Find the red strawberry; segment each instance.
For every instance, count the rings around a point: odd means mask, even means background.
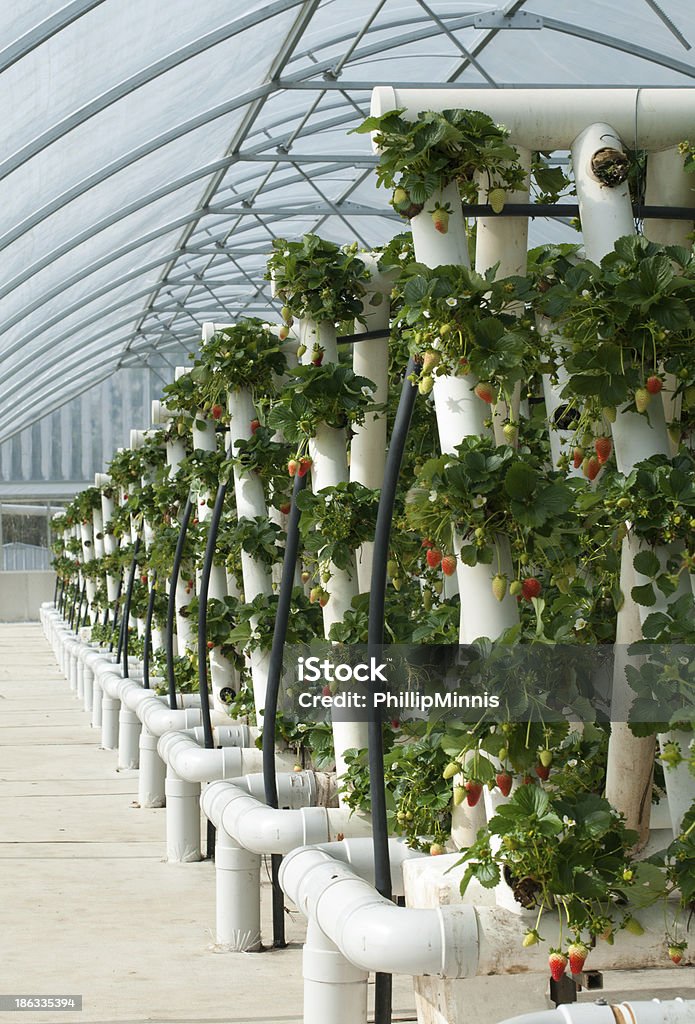
[[[440,233],[445,234],[448,232],[449,214],[446,209],[437,206],[432,213],[432,218],[435,229]]]
[[[584,453],[582,447],[575,447],[573,454],[573,465],[575,469],[579,469],[582,464],[584,457]]]
[[[438,548],[434,547],[427,550],[426,558],[428,566],[432,568],[437,568],[442,561],[442,553]]]
[[[312,352],[312,357],[311,361],[313,366],[319,367],[322,365],[324,354],[324,349],[319,346],[315,346]]]
[[[311,458],[305,456],[300,458],[298,468],[298,476],[301,478],[305,476],[308,472],[312,464]]]
[[[331,696],[332,691],[329,685],[325,684],[322,689],[322,694],[325,698],[327,696]]]
[[[214,647],[215,646],[213,641],[209,641],[208,640],[207,645],[208,650],[212,650]]]
[[[524,599],[529,600],[536,598],[540,595],[542,588],[541,582],[536,578],[530,577],[522,580],[522,595]]]
[[[646,390],[652,395],[660,393],[663,387],[663,382],[659,376],[655,375],[651,375],[646,382]]]
[[[571,944],[568,949],[568,953],[570,973],[574,974],[578,974],[582,972],[586,960],[589,952],[588,947],[580,941]]]
[[[541,780],[545,781],[549,778],[550,772],[550,766],[544,766],[540,761],[535,765],[535,770],[537,775]]]
[[[213,419],[218,420],[222,417],[223,413],[223,408],[220,404],[216,404],[212,406],[211,413]]]
[[[430,548],[434,547],[434,542],[429,538],[425,538],[422,540],[421,547],[424,548]]]
[[[319,599],[319,604],[322,609],[329,603],[330,596],[327,592],[323,591]]]
[[[472,780],[467,780],[464,785],[467,795],[467,804],[472,807],[476,806],[479,801],[483,788],[480,782]]]
[[[444,575],[449,576],[453,575],[456,571],[456,559],[455,555],[446,555],[441,562],[441,568]]]
[[[288,473],[290,477],[294,477],[296,474],[299,467],[299,462],[295,459],[290,459],[288,463]]]
[[[257,419],[253,419],[250,424],[251,433],[254,435],[260,426],[260,421]]]
[[[286,515],[290,513],[291,509],[291,505],[290,503],[286,503],[281,506],[280,506],[279,510],[282,514]]]
[[[507,797],[511,791],[513,780],[511,775],[507,772],[499,772],[496,776],[496,783],[503,796]]]
[[[594,442],[594,447],[599,463],[604,464],[610,457],[612,450],[612,443],[609,437],[599,437]]]
[[[591,482],[595,479],[600,470],[600,462],[597,456],[592,456],[584,461],[584,474]]]
[[[548,961],[551,975],[553,979],[558,983],[563,976],[568,962],[567,956],[558,950],[551,950]]]
[[[488,382],[479,382],[474,389],[475,395],[488,404],[493,404],[496,400],[496,395],[492,385]]]

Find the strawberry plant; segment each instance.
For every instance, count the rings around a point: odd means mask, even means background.
[[[354,551],[363,543],[373,539],[379,497],[379,493],[356,482],[343,483],[315,492],[305,490],[298,495],[297,504],[302,513],[300,528],[306,551],[322,562],[331,562],[338,568],[351,572],[354,568]]]
[[[200,352],[189,375],[200,407],[211,412],[218,403],[225,411],[227,391],[249,389],[256,398],[274,394],[277,389],[276,379],[286,370],[286,362],[281,343],[262,321],[256,318],[241,318],[231,326],[221,328],[201,347]],[[223,420],[227,417],[223,411],[217,420]]]
[[[370,276],[362,260],[357,256],[357,244],[341,247],[314,234],[307,234],[298,242],[277,238],[273,240],[273,251],[268,261],[266,279],[273,279],[277,296],[285,305],[285,316],[309,319],[316,323],[325,322],[336,324],[342,321],[351,321],[362,317],[361,297],[365,292],[364,283]]]
[[[478,201],[478,186],[474,176],[481,172],[487,177],[488,193],[498,190],[517,189],[524,185],[525,173],[519,162],[518,152],[508,141],[509,132],[502,126],[495,124],[489,116],[478,111],[464,109],[420,112],[415,120],[405,120],[402,108],[368,118],[353,133],[375,133],[375,141],[381,150],[377,167],[377,184],[392,190],[392,206],[404,216],[411,217],[420,212],[428,199],[452,182],[457,182],[464,202],[474,203]],[[499,195],[493,199],[499,203]]]
[[[275,430],[281,431],[286,441],[300,445],[315,436],[318,426],[322,424],[339,429],[364,422],[365,415],[376,408],[369,395],[375,386],[371,381],[354,373],[351,368],[340,364],[330,363],[316,367],[312,365],[296,367],[289,375],[288,385],[279,397],[268,416],[268,425]]]
[[[515,313],[519,303],[530,297],[530,285],[524,278],[495,279],[494,270],[482,276],[463,266],[446,266],[430,269],[421,264],[414,263],[405,267],[399,285],[402,291],[403,303],[394,329],[405,336],[410,353],[419,361],[418,380],[443,375],[472,375],[472,390],[478,380],[484,382],[486,393],[479,395],[483,401],[495,404],[499,390],[508,396],[516,384],[527,382],[537,365],[539,341],[531,319],[518,319]]]

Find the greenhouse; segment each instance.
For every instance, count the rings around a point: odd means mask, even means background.
[[[695,17],[690,0],[350,0],[33,0],[0,6],[0,98],[6,133],[0,164],[0,809],[0,1009],[11,1023],[133,1024],[695,1024]]]

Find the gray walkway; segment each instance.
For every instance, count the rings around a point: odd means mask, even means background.
[[[210,862],[174,866],[164,862],[165,811],[138,809],[136,772],[115,772],[116,752],[99,749],[99,737],[61,675],[38,625],[0,625],[0,995],[83,995],[82,1013],[0,1012],[0,1024],[159,1024],[302,1024],[301,944],[304,928],[300,914],[288,922],[289,949],[259,954],[218,953],[213,949],[214,867]],[[543,977],[482,977],[469,982],[466,1023],[495,1024],[516,1013],[545,1006]],[[673,973],[659,971],[612,975],[609,999],[673,996]],[[410,979],[395,978],[395,1022],[415,1020],[414,1001]],[[269,891],[264,892],[264,939],[271,936]],[[681,995],[693,998],[692,978],[681,977]]]

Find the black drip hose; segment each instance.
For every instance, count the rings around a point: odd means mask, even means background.
[[[77,614],[74,628],[76,633],[79,629],[82,624],[82,614],[84,602],[84,597],[86,589],[86,581],[80,594],[79,601],[77,605]]]
[[[75,619],[77,600],[79,595],[81,603],[81,588],[78,580],[75,588],[70,611],[69,622],[70,628],[73,629]]]
[[[169,706],[173,710],[177,708],[176,695],[176,687],[173,656],[173,644],[175,609],[176,592],[180,569],[182,561],[187,530],[192,510],[192,503],[189,497],[184,508],[173,565],[168,598],[166,638],[165,636]]]
[[[275,738],[278,699],[283,663],[283,657],[299,548],[299,526],[301,514],[296,501],[298,495],[307,484],[307,474],[303,477],[295,476],[290,513],[287,528],[284,559],[268,670],[266,696],[263,718],[262,760],[266,806],[278,808],[278,797],[276,775]],[[285,935],[284,896],[279,881],[279,870],[282,859],[280,855],[272,854],[271,861],[273,924],[273,947],[282,949],[287,945]]]
[[[58,601],[59,585],[63,582],[56,574],[56,578],[54,588],[53,604],[56,608],[58,605]]]
[[[122,592],[123,582],[123,573],[121,572],[119,579],[114,615],[112,626],[112,634],[115,629],[119,620],[119,616],[120,600]],[[119,633],[118,650],[117,659],[120,659],[120,655],[122,635],[122,628]],[[113,652],[113,636],[109,646],[109,652]]]
[[[152,576],[148,601],[143,642],[143,688],[150,689],[150,678],[149,665],[151,649],[151,636],[156,594],[156,583],[157,579],[156,572],[153,572]]]
[[[137,568],[137,561],[140,544],[140,539],[138,535],[135,541],[124,607],[122,623],[123,632],[122,651],[122,670],[123,678],[129,678],[128,658],[129,636],[129,623],[131,602]]]
[[[380,649],[384,638],[385,600],[389,543],[396,492],[405,445],[418,392],[409,379],[416,367],[412,358],[407,365],[387,456],[383,483],[380,495],[374,541],[368,624],[368,654],[381,659]],[[376,890],[386,898],[392,900],[391,877],[385,791],[383,735],[381,717],[378,711],[372,706],[368,726],[368,750]],[[392,1000],[392,975],[377,973],[375,977],[375,1024],[391,1024]]]
[[[198,667],[199,691],[204,740],[204,746],[209,749],[214,748],[209,702],[207,663],[208,652],[207,645],[207,607],[210,577],[216,548],[216,543],[227,490],[227,483],[219,483],[212,514],[209,523],[207,540],[199,588],[198,637]]]

